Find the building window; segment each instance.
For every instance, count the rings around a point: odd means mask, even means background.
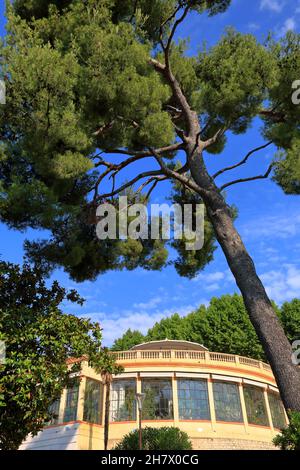
[[[214,402],[215,406],[216,420],[218,421],[231,422],[243,422],[242,412],[238,385],[234,383],[225,382],[217,381],[213,383]]]
[[[50,406],[49,409],[49,413],[52,417],[51,418],[48,422],[45,423],[47,426],[59,424],[59,415],[60,403],[60,399],[56,399]]]
[[[265,400],[264,393],[263,389],[261,388],[249,385],[244,385],[244,395],[247,414],[248,422],[250,424],[265,426],[269,426],[268,418]]]
[[[143,408],[142,417],[146,420],[173,419],[173,411],[172,388],[172,380],[152,379],[143,379],[142,384],[142,392],[145,393],[145,398],[143,404]]]
[[[86,381],[84,401],[84,405],[83,420],[92,423],[97,424],[101,424],[102,410],[102,388],[101,383],[95,380],[87,378]]]
[[[135,396],[136,392],[136,380],[114,380],[111,387],[110,412],[110,419],[112,422],[117,421],[136,421],[136,400]]]
[[[269,402],[273,425],[275,428],[280,429],[284,428],[286,425],[286,421],[283,404],[282,403],[279,394],[270,392],[268,395]]]
[[[206,380],[192,379],[178,379],[177,383],[178,393],[179,419],[202,420],[210,420],[210,415],[207,382]]]
[[[64,415],[63,421],[66,422],[75,421],[77,418],[78,397],[79,393],[79,381],[76,381],[72,386],[67,389],[66,400]]]

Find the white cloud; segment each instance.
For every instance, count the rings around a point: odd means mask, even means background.
[[[274,12],[279,13],[281,12],[285,3],[285,2],[277,0],[261,0],[260,4],[260,8],[261,10],[266,9],[270,10]]]
[[[292,31],[295,30],[296,26],[296,23],[295,18],[291,17],[286,19],[282,27],[279,32],[280,37],[281,36],[284,36],[288,31]]]
[[[202,273],[198,274],[194,281],[204,281],[208,283],[209,284],[217,281],[221,281],[225,276],[224,272],[222,272],[218,271],[220,272],[206,273]]]
[[[194,282],[198,282],[201,286],[202,289],[208,292],[218,291],[223,285],[228,283],[233,282],[234,279],[230,271],[226,269],[227,270],[208,273],[202,273],[198,274],[196,278],[193,279]],[[222,285],[220,284],[222,280]]]
[[[259,30],[261,26],[257,23],[251,22],[253,23],[249,23],[248,26],[248,28],[254,31],[255,31]]]
[[[246,239],[259,239],[263,238],[282,239],[286,239],[300,234],[300,212],[291,213],[286,216],[268,216],[254,219],[249,223],[241,227],[241,232]]]
[[[296,297],[299,298],[300,288],[300,270],[295,265],[289,264],[284,264],[280,270],[273,270],[263,273],[260,277],[265,287],[270,298],[276,302],[280,304],[285,301],[289,301]]]
[[[202,273],[198,274],[196,278],[193,279],[194,282],[198,282],[201,286],[201,289],[205,290],[207,292],[211,292],[216,291],[220,289],[220,285],[219,282],[223,280],[224,280],[225,276],[224,272],[220,272],[208,273]]]
[[[179,307],[169,308],[159,311],[149,312],[145,310],[125,310],[121,312],[117,318],[114,318],[109,314],[101,312],[94,312],[80,316],[87,318],[91,318],[92,321],[99,322],[103,330],[103,345],[110,346],[114,341],[114,340],[120,337],[129,329],[138,330],[145,334],[149,328],[152,328],[156,322],[158,322],[163,318],[171,317],[174,313],[178,313],[181,316],[185,316],[193,311],[202,304],[208,305],[209,301],[206,299],[201,299],[198,303],[186,305]]]
[[[163,299],[160,297],[155,297],[144,303],[136,303],[132,306],[135,308],[140,309],[151,309],[155,308],[158,304],[162,303]]]

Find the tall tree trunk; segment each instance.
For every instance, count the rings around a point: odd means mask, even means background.
[[[194,180],[204,190],[201,195],[206,206],[209,219],[213,225],[216,237],[225,255],[231,271],[241,292],[251,321],[260,340],[277,382],[285,408],[289,410],[300,411],[300,368],[292,363],[292,348],[287,338],[269,299],[262,283],[258,276],[253,262],[245,247],[239,234],[234,226],[232,214],[222,195],[212,179],[208,174],[203,161],[201,149],[195,150],[195,143],[189,147],[189,156],[191,173]]]
[[[203,158],[203,152],[207,145],[213,144],[218,139],[218,134],[204,142],[201,139],[201,129],[197,112],[192,110],[181,88],[170,67],[169,50],[165,48],[165,64],[161,64],[156,60],[151,59],[151,63],[154,67],[168,82],[179,107],[185,120],[187,132],[184,136],[188,167],[195,182],[198,186],[198,192],[206,205],[208,216],[214,228],[216,237],[225,255],[231,271],[242,294],[247,311],[269,361],[278,385],[282,399],[287,410],[300,411],[300,368],[292,363],[292,349],[263,286],[256,272],[255,266],[244,245],[239,234],[234,226],[231,211],[213,180],[208,173]]]
[[[109,431],[109,422],[110,402],[110,382],[106,382],[106,388],[105,407],[105,412],[104,431],[104,448],[106,451],[108,447]]]

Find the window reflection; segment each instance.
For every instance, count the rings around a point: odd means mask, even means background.
[[[179,379],[177,383],[178,395],[179,419],[204,420],[209,420],[210,418],[209,402],[208,397],[207,380],[191,379]]]
[[[97,424],[101,424],[102,406],[102,388],[101,383],[95,380],[87,378],[86,381],[85,391],[84,404],[83,420],[92,423]]]
[[[136,401],[135,397],[136,389],[136,385],[135,380],[115,380],[112,384],[111,390],[110,411],[110,421],[136,421]]]
[[[63,422],[75,421],[77,418],[78,396],[79,394],[79,382],[77,379],[72,386],[67,389],[66,399],[66,403],[65,408]]]
[[[172,388],[172,384],[171,380],[151,379],[143,379],[142,384],[142,392],[145,393],[145,400],[144,398],[142,417],[147,420],[154,419],[173,419],[173,411]]]
[[[44,423],[48,426],[53,425],[55,425],[59,423],[59,415],[60,403],[60,399],[56,400],[50,405],[49,410],[49,414],[51,415],[51,419],[46,423]]]
[[[217,421],[234,422],[243,422],[241,406],[238,385],[234,383],[224,382],[214,382],[213,385],[214,400],[216,417]]]
[[[283,404],[282,403],[280,397],[278,393],[275,393],[269,392],[268,396],[269,400],[270,409],[273,423],[273,426],[278,429],[283,429],[286,425],[286,421]]]
[[[269,423],[267,413],[265,400],[264,393],[263,389],[250,385],[244,385],[244,395],[248,421],[249,424],[253,424],[265,426],[269,426]]]

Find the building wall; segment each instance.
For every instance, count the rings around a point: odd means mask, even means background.
[[[148,426],[158,427],[167,426],[176,426],[187,432],[192,441],[194,449],[268,449],[273,448],[272,440],[279,431],[273,427],[267,395],[268,392],[277,390],[276,383],[269,366],[258,361],[246,358],[216,353],[181,351],[136,351],[134,355],[131,351],[117,355],[117,360],[124,368],[124,372],[113,380],[128,379],[136,379],[136,391],[140,393],[142,381],[145,377],[161,378],[168,377],[172,382],[174,417],[170,420],[143,420],[143,427]],[[96,450],[104,448],[104,399],[102,403],[102,420],[100,424],[92,424],[83,421],[83,416],[86,379],[90,378],[100,381],[100,376],[83,361],[80,379],[77,413],[77,419],[70,423],[63,423],[64,409],[66,398],[66,391],[64,391],[60,404],[58,424],[54,426],[48,426],[34,438],[29,438],[22,444],[21,449],[69,449]],[[179,420],[177,393],[177,380],[184,376],[191,378],[201,378],[207,381],[210,407],[210,420]],[[237,384],[240,398],[243,418],[243,423],[233,423],[217,422],[215,413],[213,391],[213,381],[231,382]],[[252,425],[248,423],[243,389],[245,385],[250,383],[260,388],[264,394],[268,418],[270,425],[266,426]],[[138,421],[134,420],[125,422],[111,422],[109,432],[109,448],[113,448],[118,441],[127,433],[138,428]],[[102,386],[102,396],[105,397],[105,387]]]

